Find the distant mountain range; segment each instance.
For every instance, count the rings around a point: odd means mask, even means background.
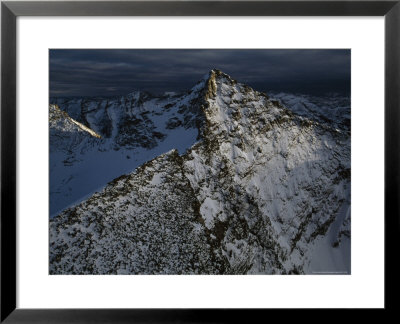
[[[159,97],[143,92],[134,92],[126,96],[111,99],[103,98],[52,98],[49,111],[50,143],[50,274],[293,274],[335,271],[350,273],[350,98],[337,96],[325,98],[278,93],[266,95],[236,81],[219,70],[212,70],[188,92],[179,94],[171,93]]]

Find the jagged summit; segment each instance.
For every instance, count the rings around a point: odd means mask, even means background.
[[[132,90],[132,91],[127,94],[127,95],[121,97],[124,97],[138,100],[140,98],[150,98],[154,97],[150,92],[142,90]]]
[[[238,82],[231,77],[231,76],[216,68],[212,68],[208,73],[208,77],[211,78],[224,78],[228,80],[230,80],[235,83],[237,83]]]
[[[133,90],[129,92],[126,96],[127,97],[134,98],[138,98],[142,93],[142,91],[140,90]]]
[[[208,74],[206,74],[204,78],[206,81],[205,85],[208,90],[208,97],[212,97],[216,95],[215,93],[217,84],[224,85],[228,87],[235,87],[237,86],[246,92],[252,91],[262,96],[269,97],[264,93],[260,92],[253,89],[249,86],[245,84],[240,83],[229,75],[218,69],[214,68],[214,69],[210,70]]]
[[[207,142],[214,142],[219,138],[226,136],[237,136],[247,131],[249,126],[265,130],[272,128],[276,124],[285,119],[291,120],[293,116],[289,110],[284,107],[277,101],[270,100],[266,94],[259,92],[244,84],[239,83],[227,74],[217,69],[213,69],[201,79],[192,90],[191,95],[195,97],[190,101],[192,109],[197,106],[198,112],[198,120],[201,121],[199,130],[199,137]]]

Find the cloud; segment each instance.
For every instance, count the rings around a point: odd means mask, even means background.
[[[50,92],[53,97],[62,94],[66,96],[78,96],[121,95],[137,89],[153,92],[178,91],[185,90],[192,86],[205,74],[212,68],[217,68],[229,74],[240,82],[248,83],[262,91],[277,88],[283,88],[294,89],[303,87],[305,91],[311,91],[321,84],[330,91],[345,90],[350,91],[350,50],[288,50],[254,49],[250,50],[232,49],[217,49],[179,50],[159,49],[153,50],[143,49],[127,50],[123,49],[109,50],[58,50],[50,50]]]

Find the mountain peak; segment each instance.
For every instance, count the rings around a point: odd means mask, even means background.
[[[215,77],[221,77],[233,80],[229,75],[218,69],[215,68],[210,70],[209,74],[214,76]]]
[[[218,80],[231,84],[237,84],[237,81],[234,79],[229,75],[218,69],[212,69],[211,71],[210,69],[208,76],[208,80]]]
[[[237,81],[232,78],[227,74],[223,72],[220,70],[213,68],[215,69],[210,70],[206,78],[205,87],[206,90],[205,95],[205,99],[215,98],[217,94],[217,84],[225,84],[229,86],[233,86],[237,84]]]
[[[132,90],[131,92],[124,96],[122,96],[123,99],[132,100],[140,104],[147,100],[148,100],[154,96],[150,93],[151,92],[140,90]]]
[[[133,90],[131,91],[125,96],[130,97],[138,97],[140,96],[142,92],[139,90]]]

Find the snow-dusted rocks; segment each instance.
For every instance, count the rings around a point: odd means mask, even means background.
[[[271,93],[270,96],[280,102],[294,112],[299,116],[303,116],[309,119],[317,121],[320,124],[327,124],[328,127],[343,131],[350,132],[351,113],[350,104],[350,98],[336,94],[333,94],[327,97],[321,97],[306,95],[296,95],[284,93]]]
[[[182,160],[177,151],[173,150],[146,163],[129,175],[119,177],[105,187],[101,192],[96,194],[75,208],[69,209],[51,221],[50,242],[50,273],[75,273],[88,274],[92,273],[111,274],[179,274],[216,272],[215,264],[211,260],[212,253],[204,228],[199,222],[198,202],[191,191],[187,180],[182,171]]]
[[[178,96],[164,96],[160,98],[155,98],[146,93],[135,91],[126,96],[112,99],[52,99],[53,104],[50,108],[58,106],[63,110],[59,113],[68,116],[68,121],[73,121],[80,124],[80,128],[101,136],[101,140],[92,141],[88,144],[83,143],[77,136],[73,143],[69,138],[71,131],[67,135],[67,140],[60,132],[60,128],[52,122],[52,110],[50,119],[50,214],[53,216],[70,205],[81,201],[103,187],[108,182],[124,173],[130,172],[143,163],[174,148],[182,153],[196,142],[199,133],[198,129],[203,119],[199,106],[196,102],[201,95],[200,91],[192,90],[191,92]],[[66,114],[72,114],[76,121]],[[75,129],[66,125],[65,129]],[[53,136],[54,131],[57,135]]]
[[[111,117],[110,148],[124,150],[131,145],[118,143],[118,134],[124,133],[128,140],[133,134],[122,130],[121,123],[144,114],[136,125],[143,128],[143,132],[159,132],[166,136],[154,139],[158,143],[155,147],[166,152],[139,166],[132,163],[132,172],[115,179],[88,199],[64,211],[50,221],[50,274],[259,274],[311,273],[315,248],[333,224],[337,227],[335,247],[328,247],[340,251],[343,240],[350,240],[350,214],[343,214],[341,206],[350,204],[350,126],[330,116],[323,120],[310,109],[307,114],[297,114],[282,105],[283,100],[270,100],[266,95],[237,82],[221,71],[213,70],[188,93],[160,98],[147,97],[138,104],[141,95],[133,96],[135,101],[130,113],[109,101],[107,111]],[[184,135],[196,133],[183,145]],[[103,136],[109,136],[98,128],[92,127]],[[88,118],[89,125],[97,125],[94,119]],[[144,146],[140,152],[153,150]]]

